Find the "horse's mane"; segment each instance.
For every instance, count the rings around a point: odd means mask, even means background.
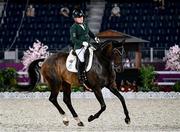
[[[104,49],[107,45],[109,45],[113,43],[113,41],[115,41],[115,40],[107,40],[101,43],[100,43],[100,47],[101,49]],[[116,41],[116,42],[118,42]]]
[[[125,39],[124,39],[120,42],[116,40],[113,40],[109,39],[111,40],[107,40],[105,41],[100,43],[99,48],[100,52],[102,56],[101,57],[110,59],[111,61],[112,55],[112,49],[120,47],[124,45],[125,41]]]
[[[120,42],[116,40],[113,40],[109,39],[111,40],[107,40],[101,43],[100,44],[100,49],[104,49],[107,45],[112,44],[113,47],[117,47],[122,46],[125,42],[125,39],[124,39]],[[120,44],[121,42],[121,45]]]

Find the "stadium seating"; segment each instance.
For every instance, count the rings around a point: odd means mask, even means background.
[[[121,17],[112,17],[110,21],[109,18],[113,2],[107,0],[106,3],[100,31],[103,31],[109,29],[113,29],[150,41],[150,43],[145,48],[153,47],[154,48],[168,48],[176,43],[179,44],[180,39],[179,35],[180,29],[180,15],[179,17],[180,9],[180,2],[175,0],[169,1],[165,1],[165,10],[155,9],[155,6],[152,0],[142,1],[144,0],[135,1],[131,1],[125,0],[118,4],[121,10]],[[0,28],[0,48],[5,49],[9,47],[13,42],[16,35],[17,38],[12,48],[18,47],[21,51],[32,45],[35,40],[38,39],[45,44],[49,45],[51,51],[58,48],[62,48],[70,44],[69,39],[69,28],[73,22],[71,18],[66,18],[59,15],[59,11],[61,7],[66,6],[70,9],[71,13],[75,4],[76,3],[47,3],[49,4],[41,3],[33,3],[35,10],[35,17],[29,17],[25,16],[23,20],[18,35],[17,31],[20,25],[25,7],[26,5],[26,1],[19,3],[11,2],[11,0],[8,3],[6,10],[6,16],[3,17],[4,22]],[[84,11],[86,10],[86,2],[82,2],[81,6]]]
[[[3,17],[4,21],[4,22],[1,27],[0,26],[2,32],[0,32],[0,41],[1,43],[0,48],[3,49],[9,48],[12,43],[16,35],[17,37],[17,38],[11,49],[15,49],[17,46],[21,51],[25,50],[30,46],[32,46],[33,42],[37,39],[49,46],[50,50],[59,50],[66,46],[70,44],[69,37],[69,29],[73,22],[71,14],[69,18],[63,17],[63,16],[59,14],[60,8],[65,6],[69,8],[71,13],[76,3],[33,3],[33,4],[35,8],[35,17],[28,17],[25,13],[25,17],[23,19],[23,14],[25,11],[26,1],[18,3],[14,2],[10,0],[7,5],[6,12],[7,15]],[[84,11],[86,8],[86,4],[85,2],[80,4],[80,5]],[[16,34],[19,27],[20,29],[18,34]],[[20,27],[21,19],[22,20],[22,24]]]
[[[179,34],[180,30],[180,19],[179,15],[180,11],[180,2],[175,0],[169,1],[165,1],[165,9],[156,9],[153,0],[145,1],[123,1],[117,5],[119,5],[121,12],[121,16],[119,17],[112,17],[109,21],[109,17],[111,12],[112,6],[114,3],[109,0],[110,1],[107,0],[104,13],[100,31],[103,31],[108,29],[112,29],[144,39],[150,41],[150,45],[147,45],[156,49],[167,49],[171,46],[175,44],[179,44],[180,40]],[[146,48],[150,48],[148,47],[143,47]]]

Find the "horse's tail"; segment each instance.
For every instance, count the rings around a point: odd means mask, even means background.
[[[29,85],[30,83],[29,88],[30,90],[34,89],[38,83],[39,83],[41,79],[41,75],[40,71],[41,67],[40,68],[39,63],[44,61],[45,60],[43,57],[42,59],[38,59],[32,62],[31,63],[29,66],[28,70],[28,74],[30,79],[30,81]]]

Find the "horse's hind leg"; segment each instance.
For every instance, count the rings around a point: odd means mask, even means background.
[[[92,121],[100,116],[103,111],[105,111],[106,107],[103,97],[102,93],[100,88],[95,90],[94,91],[95,95],[101,106],[101,109],[94,115],[89,116],[88,120],[89,122]]]
[[[72,114],[75,119],[78,123],[78,126],[84,126],[83,122],[80,120],[72,105],[71,98],[71,86],[67,83],[65,82],[64,81],[62,86],[63,88],[63,99],[64,103],[65,103]]]
[[[53,103],[53,104],[58,110],[61,115],[62,115],[63,119],[63,123],[67,126],[69,123],[68,119],[67,118],[65,113],[58,103],[57,99],[58,93],[59,95],[59,90],[52,89],[51,92],[51,94],[49,98],[49,101]]]
[[[125,115],[126,115],[125,121],[128,125],[130,123],[130,119],[128,110],[127,109],[124,97],[120,94],[118,90],[115,88],[110,87],[109,89],[112,93],[118,97],[122,104],[124,111]]]

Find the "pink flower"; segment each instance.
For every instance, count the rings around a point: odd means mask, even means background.
[[[170,47],[170,48],[166,56],[165,57],[166,65],[166,69],[177,70],[175,71],[180,71],[180,49],[178,45],[177,45]]]
[[[48,50],[48,46],[45,45],[38,40],[35,40],[37,41],[33,43],[33,47],[29,47],[29,50],[25,51],[24,54],[24,55],[21,62],[22,62],[24,66],[23,70],[27,70],[28,68],[28,67],[32,61],[43,58],[47,58],[49,56],[49,52],[46,50]]]

